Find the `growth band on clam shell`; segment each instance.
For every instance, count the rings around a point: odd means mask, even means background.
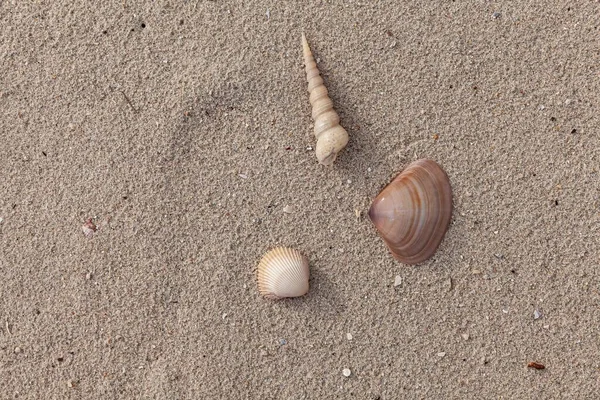
[[[307,293],[309,288],[309,263],[307,258],[295,249],[283,247],[277,247],[266,253],[259,262],[257,273],[258,287],[259,292],[264,296],[271,299],[279,299],[287,297],[298,297]]]
[[[394,257],[401,262],[408,264],[416,264],[424,261],[432,256],[440,244],[448,228],[452,212],[452,191],[448,177],[442,168],[434,161],[427,159],[421,159],[412,163],[389,184],[384,188],[374,200],[369,210],[369,216],[371,220]]]
[[[302,34],[302,42],[304,59],[308,85],[309,98],[312,108],[312,117],[314,121],[314,134],[317,140],[316,147],[316,155],[318,160],[321,164],[329,166],[333,164],[338,154],[348,144],[348,133],[339,123],[340,121],[339,116],[333,107],[333,103],[324,84],[308,43],[304,34]]]

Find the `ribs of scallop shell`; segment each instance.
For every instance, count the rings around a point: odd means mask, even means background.
[[[369,216],[384,241],[395,258],[401,262],[408,264],[416,264],[424,261],[432,256],[440,244],[448,228],[452,212],[452,192],[448,176],[436,162],[426,159],[421,159],[412,163],[389,184],[380,193],[374,200],[369,211]]]
[[[339,152],[345,147],[348,142],[348,134],[344,128],[339,124],[340,120],[338,115],[333,107],[333,103],[324,84],[308,43],[304,34],[302,34],[302,42],[304,59],[308,85],[309,99],[312,106],[312,117],[314,121],[314,133],[317,140],[316,147],[316,155],[319,162],[324,165],[331,166],[335,160]]]
[[[289,297],[298,297],[307,293],[309,288],[309,275],[310,275],[308,259],[297,250],[292,248],[281,247],[277,247],[266,253],[260,261],[257,270],[257,274],[258,288],[260,293],[267,298],[272,299],[279,299]]]

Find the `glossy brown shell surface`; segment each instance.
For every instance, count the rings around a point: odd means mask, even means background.
[[[452,215],[452,192],[448,176],[436,162],[428,159],[422,159],[412,163],[389,184],[380,193],[373,201],[368,215],[384,241],[395,258],[401,262],[408,264],[415,264],[425,261],[433,255],[443,239]]]

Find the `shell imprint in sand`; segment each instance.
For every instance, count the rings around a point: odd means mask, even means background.
[[[374,200],[369,211],[369,216],[381,236],[395,258],[401,262],[408,264],[416,264],[426,260],[433,255],[441,242],[449,225],[452,212],[452,192],[449,180],[446,174],[436,162],[426,159],[422,159],[412,163],[389,184],[381,192]]]
[[[318,160],[321,164],[329,166],[332,165],[338,154],[348,143],[348,134],[344,128],[339,124],[340,119],[333,107],[333,103],[328,95],[328,91],[323,82],[308,43],[303,33],[302,38],[303,52],[308,84],[309,99],[312,106],[312,117],[314,121],[314,133],[317,140],[316,149],[316,153]]]
[[[297,250],[289,248],[279,247],[268,251],[261,260],[258,266],[258,288],[260,293],[264,296],[271,299],[278,299],[286,297],[298,297],[307,293],[309,288],[309,264],[308,259]]]

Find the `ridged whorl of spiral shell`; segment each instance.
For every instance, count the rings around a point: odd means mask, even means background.
[[[348,134],[344,128],[339,124],[340,119],[333,107],[333,103],[328,95],[328,91],[324,84],[309,46],[304,33],[302,37],[303,52],[308,85],[309,99],[312,106],[312,117],[314,121],[314,133],[317,140],[316,149],[316,154],[320,163],[326,165],[332,165],[336,158],[338,153],[345,147],[348,142]]]

